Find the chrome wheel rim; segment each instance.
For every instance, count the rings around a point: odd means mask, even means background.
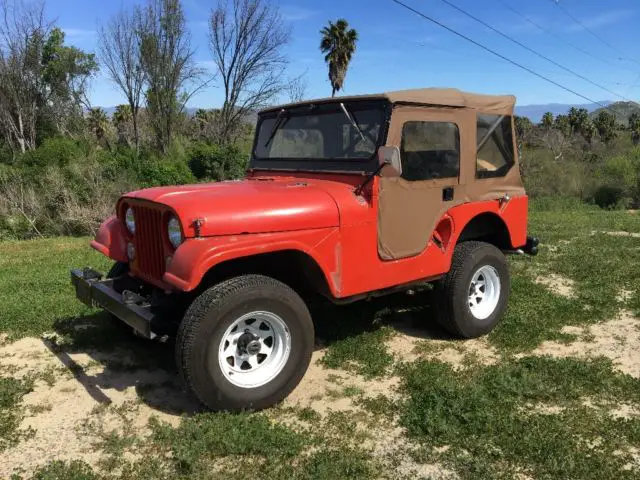
[[[287,326],[281,317],[271,312],[261,311],[256,311],[245,314],[233,321],[222,337],[218,350],[218,357],[220,369],[227,380],[238,387],[247,388],[257,388],[273,380],[283,369],[289,357],[291,349],[291,336]]]
[[[483,320],[489,317],[495,310],[498,304],[500,298],[501,286],[499,274],[495,268],[489,265],[486,265],[479,268],[473,275],[469,287],[468,305],[473,316],[479,320]]]

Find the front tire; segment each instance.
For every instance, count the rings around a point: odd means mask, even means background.
[[[440,325],[453,335],[464,338],[474,338],[489,333],[499,321],[505,309],[510,292],[510,277],[508,265],[505,256],[497,247],[484,242],[468,241],[460,244],[455,247],[450,270],[438,284],[437,318]]]
[[[176,343],[176,360],[179,372],[187,388],[207,407],[214,410],[255,410],[269,407],[282,400],[298,385],[309,365],[314,343],[314,330],[310,314],[303,300],[288,286],[272,278],[259,275],[244,275],[221,282],[202,293],[189,307],[179,328]]]

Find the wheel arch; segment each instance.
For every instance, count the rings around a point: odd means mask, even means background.
[[[197,290],[203,290],[215,284],[235,276],[250,274],[260,274],[276,279],[284,283],[300,294],[318,293],[327,297],[333,297],[333,293],[324,271],[315,259],[307,253],[296,249],[285,249],[237,257],[226,260],[211,266],[203,275]]]
[[[470,219],[463,227],[460,234],[457,239],[456,244],[470,240],[487,242],[502,250],[508,250],[513,248],[512,237],[506,222],[497,214],[493,212],[483,212]]]

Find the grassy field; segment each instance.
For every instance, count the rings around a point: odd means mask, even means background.
[[[70,266],[89,265],[105,270],[108,262],[87,247],[87,239],[60,238],[0,244],[0,478],[73,479],[256,478],[293,479],[380,478],[514,478],[633,479],[640,475],[640,213],[621,211],[608,212],[565,202],[537,202],[531,216],[530,229],[543,243],[539,257],[511,257],[513,292],[503,323],[485,339],[455,341],[436,327],[432,318],[430,289],[342,307],[317,306],[312,313],[318,325],[317,346],[311,368],[299,388],[280,406],[263,412],[232,415],[203,412],[176,383],[171,344],[148,343],[132,337],[99,312],[85,308],[74,299],[67,274]]]

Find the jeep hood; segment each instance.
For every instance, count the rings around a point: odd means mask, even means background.
[[[265,178],[258,180],[231,181],[172,187],[159,187],[142,190],[126,194],[124,198],[131,198],[159,203],[170,207],[180,218],[185,236],[193,238],[196,234],[193,222],[197,219],[202,219],[203,223],[200,229],[200,236],[232,235],[256,233],[266,233],[332,227],[339,226],[339,215],[336,203],[331,195],[317,185],[296,179]]]

